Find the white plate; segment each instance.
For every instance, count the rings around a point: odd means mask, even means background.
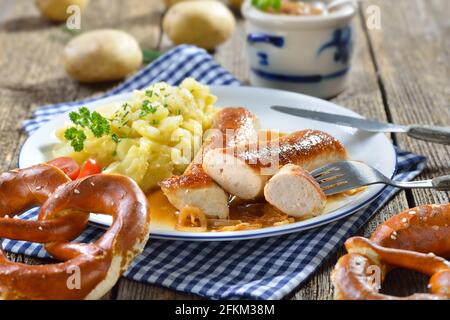
[[[218,98],[217,106],[244,106],[256,114],[260,118],[262,129],[276,129],[286,133],[308,128],[326,131],[341,141],[347,147],[350,159],[363,161],[379,170],[388,177],[392,177],[395,171],[396,161],[395,151],[391,143],[384,134],[372,134],[351,128],[333,125],[283,114],[270,109],[270,105],[283,105],[323,111],[331,113],[361,117],[360,115],[330,102],[308,96],[295,93],[277,90],[247,87],[212,86],[211,90]],[[154,238],[181,240],[212,241],[250,239],[278,235],[295,232],[316,227],[342,218],[366,206],[380,194],[385,186],[377,185],[369,188],[345,201],[334,203],[330,211],[320,216],[303,221],[281,226],[252,230],[225,232],[181,232],[168,227],[153,224],[151,235]],[[47,123],[29,137],[23,146],[19,158],[19,166],[23,168],[50,160],[49,151],[57,140],[54,135],[54,131],[68,120],[68,115],[64,114]],[[105,103],[125,101],[131,94],[127,93],[99,100],[85,105],[90,108],[95,108]],[[109,216],[101,215],[91,215],[91,222],[98,225],[107,226],[111,221]]]

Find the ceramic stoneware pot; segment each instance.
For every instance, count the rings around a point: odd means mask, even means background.
[[[259,10],[251,5],[251,0],[246,0],[242,7],[242,13],[246,19],[247,43],[251,72],[251,85],[282,89],[299,92],[323,98],[329,98],[336,95],[344,90],[346,78],[350,68],[350,61],[353,44],[352,18],[357,10],[351,5],[343,6],[337,10],[323,15],[313,16],[296,16],[267,13]]]

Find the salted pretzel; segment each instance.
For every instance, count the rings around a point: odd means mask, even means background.
[[[36,221],[13,219],[16,215],[34,207],[41,206],[58,187],[72,180],[59,169],[53,166],[45,164],[41,164],[33,167],[22,169],[17,169],[0,174],[0,237],[18,240],[23,240],[42,243],[46,242],[72,239],[79,235],[84,229],[87,221],[88,215],[82,215],[74,216],[64,215],[52,220],[46,221]]]
[[[67,242],[74,236],[70,233],[61,233],[57,240],[45,244],[46,250],[54,257],[65,262],[43,265],[28,265],[9,261],[0,250],[0,298],[7,299],[96,299],[101,297],[114,285],[136,255],[142,251],[149,235],[150,213],[146,197],[134,181],[124,176],[100,174],[65,183],[53,191],[41,208],[38,219],[38,223],[49,224],[67,216],[69,229],[75,219],[85,220],[90,211],[112,215],[113,219],[112,225],[97,241],[88,244]],[[14,209],[21,210],[31,205],[25,202],[9,210],[10,214],[18,214]],[[3,207],[7,207],[4,192],[0,184],[0,196]],[[23,234],[23,238],[33,238]],[[31,184],[34,188],[38,185]],[[27,178],[26,174],[21,177]]]
[[[339,259],[332,273],[332,278],[335,288],[335,298],[349,300],[384,300],[405,299],[409,300],[424,299],[450,299],[450,263],[442,257],[450,257],[450,203],[440,205],[426,205],[407,210],[394,216],[378,227],[372,235],[370,240],[362,237],[353,237],[347,240],[345,244],[348,253]],[[430,293],[414,294],[407,297],[396,297],[382,294],[378,292],[378,288],[374,285],[374,277],[378,271],[381,282],[385,278],[386,274],[395,267],[411,269],[430,276],[429,287]]]

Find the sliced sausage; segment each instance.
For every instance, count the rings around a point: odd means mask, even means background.
[[[326,204],[326,196],[321,189],[319,185],[309,173],[298,165],[291,164],[287,164],[280,169],[276,174],[269,179],[264,188],[264,194],[266,201],[273,205],[281,211],[293,217],[307,217],[316,216],[322,213]]]
[[[258,118],[252,113],[246,109],[241,107],[233,108],[229,107],[219,111],[210,134],[205,140],[200,150],[192,162],[181,176],[173,176],[161,182],[160,185],[162,190],[172,204],[179,210],[187,206],[192,206],[200,208],[206,215],[212,217],[227,218],[229,213],[228,204],[228,194],[212,180],[203,170],[202,165],[204,155],[209,151],[218,148],[231,147],[240,144],[244,144],[249,142],[256,137],[259,126]]]
[[[292,133],[277,140],[262,144],[249,144],[245,146],[217,149],[207,152],[204,158],[202,167],[207,174],[226,191],[243,199],[254,199],[262,196],[265,182],[283,166],[290,163],[298,165],[308,171],[312,170],[329,163],[346,159],[347,155],[345,148],[342,143],[327,133],[316,130],[305,130]]]

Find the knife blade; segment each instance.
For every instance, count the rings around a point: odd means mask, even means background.
[[[449,145],[450,145],[450,128],[444,127],[421,125],[414,125],[406,126],[366,119],[317,111],[283,106],[271,106],[271,109],[280,112],[296,116],[343,126],[351,127],[371,132],[384,132],[405,133],[409,136],[417,139]]]
[[[356,128],[371,132],[407,132],[408,128],[406,126],[396,125],[389,123],[384,123],[376,121],[366,119],[323,112],[282,106],[272,106],[271,109],[284,113],[304,118],[306,118],[318,121],[331,123],[333,124]]]

